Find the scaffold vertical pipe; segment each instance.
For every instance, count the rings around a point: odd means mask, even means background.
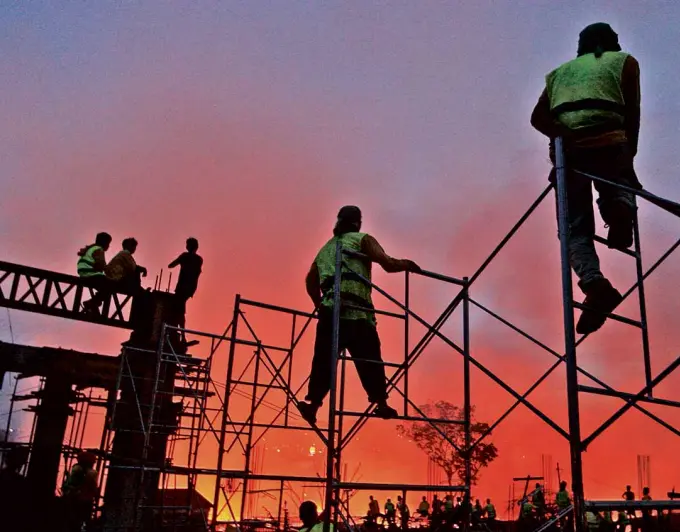
[[[287,380],[288,386],[291,386],[292,378],[292,374],[293,352],[296,345],[296,337],[295,335],[296,331],[297,315],[293,313],[292,318],[291,334],[290,343],[290,349],[288,355],[288,376]],[[290,397],[286,395],[285,409],[284,420],[284,425],[288,427],[289,420],[290,406],[291,402]]]
[[[463,289],[463,321],[464,365],[464,427],[465,449],[465,477],[464,482],[467,489],[465,511],[464,530],[468,530],[470,522],[470,506],[471,502],[470,489],[472,483],[471,474],[471,394],[470,371],[470,337],[469,296],[468,289],[469,279],[464,277],[465,285]]]
[[[644,360],[645,378],[645,383],[648,387],[652,381],[651,356],[650,352],[647,317],[646,304],[644,285],[644,276],[639,227],[639,217],[637,213],[637,199],[635,199],[635,211],[633,223],[637,284],[640,313],[640,318],[642,337],[642,343]],[[648,397],[653,397],[653,391],[650,387]]]
[[[242,502],[240,512],[240,520],[242,523],[245,518],[245,510],[248,497],[249,478],[251,473],[250,469],[251,465],[252,445],[252,438],[255,421],[255,415],[257,407],[257,393],[261,355],[262,348],[259,341],[255,355],[255,361],[252,393],[251,400],[250,415],[248,419],[249,424],[245,456],[245,464],[243,484]]]
[[[567,394],[572,485],[574,508],[575,532],[585,532],[584,494],[582,465],[578,381],[574,319],[572,276],[569,258],[569,240],[570,234],[567,196],[565,158],[563,142],[562,138],[555,138],[558,226],[560,243],[564,330],[567,386]]]
[[[405,370],[404,377],[404,416],[408,416],[408,372],[407,368],[409,353],[409,320],[410,298],[410,281],[409,272],[405,271],[404,304],[404,366]]]
[[[340,302],[341,274],[343,258],[342,241],[338,239],[336,243],[333,301],[332,324],[331,363],[328,427],[326,481],[324,508],[325,512],[324,527],[324,532],[330,532],[331,519],[337,520],[337,511],[332,511],[335,479],[336,439],[336,388],[337,366],[339,354],[340,319]]]
[[[231,391],[238,324],[238,320],[240,313],[240,302],[241,296],[237,293],[235,300],[231,328],[228,363],[226,379],[225,393],[222,414],[222,418],[217,456],[217,462],[216,466],[217,472],[213,501],[213,511],[211,527],[211,532],[216,532],[218,518],[221,481],[221,475],[223,468],[224,461],[226,433],[228,421],[228,413]]]

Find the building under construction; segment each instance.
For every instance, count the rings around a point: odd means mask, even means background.
[[[298,486],[317,486],[336,526],[356,527],[344,494],[364,490],[388,490],[394,493],[457,492],[463,497],[470,491],[470,464],[462,486],[367,483],[348,479],[342,455],[372,415],[372,407],[357,412],[348,408],[345,381],[348,357],[338,347],[339,299],[335,302],[334,366],[327,421],[311,428],[296,415],[302,387],[292,383],[292,367],[302,341],[316,318],[315,314],[236,296],[227,330],[214,333],[181,329],[174,294],[157,290],[132,297],[123,293],[109,294],[99,315],[82,313],[82,302],[96,291],[84,278],[0,261],[0,306],[131,331],[118,354],[83,353],[66,349],[0,343],[0,372],[17,374],[7,427],[16,413],[28,409],[34,414],[28,443],[17,443],[6,437],[4,448],[25,444],[31,450],[26,473],[34,508],[52,508],[61,484],[61,472],[69,468],[83,445],[83,436],[99,418],[100,444],[95,450],[100,491],[92,526],[99,530],[122,532],[161,530],[219,530],[246,525],[256,526],[257,509],[250,502],[253,493],[267,492],[277,503],[268,523],[281,530],[287,523],[284,495]],[[680,365],[680,356],[662,370],[654,374],[649,344],[644,282],[680,244],[680,238],[648,268],[644,269],[637,221],[634,226],[635,248],[625,253],[637,280],[623,296],[638,295],[640,312],[635,318],[612,314],[607,317],[640,330],[646,385],[635,394],[620,392],[577,364],[576,350],[588,337],[575,338],[573,310],[585,308],[574,300],[567,248],[567,221],[564,173],[558,156],[558,183],[545,189],[476,271],[456,278],[427,271],[405,274],[403,294],[391,294],[366,279],[392,306],[374,312],[404,325],[403,361],[386,363],[390,395],[400,398],[399,419],[428,422],[447,438],[441,427],[447,423],[461,423],[466,435],[463,448],[450,441],[465,458],[518,406],[526,408],[567,441],[571,451],[569,475],[574,504],[566,511],[574,514],[577,532],[585,531],[584,516],[587,510],[672,510],[680,508],[680,501],[584,501],[582,452],[628,410],[636,409],[680,437],[680,430],[647,409],[649,404],[677,408],[680,400],[655,397],[652,390]],[[474,298],[474,284],[542,202],[557,188],[563,296],[564,324],[564,349],[554,350]],[[470,314],[473,308],[489,315],[543,349],[555,364],[527,390],[517,390],[475,357],[470,341]],[[462,362],[463,420],[429,419],[412,399],[409,372],[435,338],[444,343]],[[271,473],[258,461],[257,446],[270,431],[314,431],[326,465],[322,476],[298,476],[293,471]],[[475,440],[471,433],[472,371],[480,371],[514,398],[514,404]],[[413,274],[456,288],[456,295],[435,322],[429,323],[410,308]],[[531,402],[530,394],[564,362],[566,366],[568,426],[563,427]],[[579,403],[580,394],[597,394],[619,399],[623,406],[590,435],[581,434]],[[271,344],[251,318],[256,312],[289,322],[287,341]],[[680,217],[680,205],[637,190],[629,191]],[[22,394],[20,382],[30,377],[40,380],[39,390]],[[441,331],[457,315],[458,342]],[[214,372],[213,363],[217,356],[228,359],[226,375]],[[345,250],[337,249],[336,279],[339,283]],[[426,334],[413,338],[413,324],[425,327]],[[581,385],[579,375],[587,377],[598,386]]]

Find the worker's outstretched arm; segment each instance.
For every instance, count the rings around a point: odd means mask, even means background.
[[[378,263],[386,272],[393,273],[405,271],[418,272],[422,270],[414,261],[407,259],[395,259],[386,254],[384,250],[374,237],[367,235],[362,239],[361,246],[361,251],[366,255],[374,262]]]
[[[625,104],[625,109],[624,126],[626,133],[627,140],[633,156],[637,154],[640,124],[641,108],[640,73],[639,65],[636,59],[629,55],[624,64],[621,82],[622,91]]]
[[[321,303],[322,297],[319,274],[315,261],[311,266],[305,280],[306,290],[315,307],[318,308]]]
[[[181,261],[182,255],[180,255],[173,261],[168,265],[168,268],[174,268],[179,265],[180,265]]]

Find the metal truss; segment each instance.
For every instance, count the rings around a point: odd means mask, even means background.
[[[132,306],[132,295],[114,291],[107,295],[103,303],[100,315],[82,313],[82,304],[88,296],[91,297],[98,291],[87,279],[52,271],[0,261],[0,305],[9,308],[127,329],[132,329],[129,319],[129,313]]]

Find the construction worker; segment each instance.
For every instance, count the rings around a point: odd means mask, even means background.
[[[385,519],[389,525],[395,524],[396,510],[394,503],[388,498],[385,504]]]
[[[83,524],[88,522],[91,515],[94,501],[98,494],[97,478],[98,474],[94,467],[97,458],[91,453],[84,451],[77,456],[77,463],[66,476],[62,488],[65,517],[68,532],[80,532]]]
[[[532,495],[531,501],[535,509],[536,515],[540,519],[544,516],[545,512],[545,496],[542,487],[540,483],[536,483],[535,489]]]
[[[373,517],[376,521],[377,523],[377,518],[381,516],[379,502],[372,497],[374,496],[369,496],[369,511]]]
[[[594,532],[599,531],[601,518],[599,514],[591,511],[586,511],[586,519],[589,532]]]
[[[613,521],[611,511],[607,510],[604,512],[604,516],[600,523],[600,527],[599,528],[600,532],[615,532],[615,525]]]
[[[112,239],[111,235],[102,231],[96,235],[95,242],[80,249],[78,253],[77,270],[78,276],[88,280],[88,285],[100,290],[108,283],[105,276],[106,261],[105,254],[109,249]],[[97,293],[92,299],[83,303],[83,308],[87,311],[96,310],[104,299]]]
[[[141,277],[146,277],[148,271],[144,267],[138,266],[133,256],[136,251],[138,244],[137,240],[133,238],[127,238],[122,241],[122,250],[116,254],[106,266],[105,270],[105,274],[108,279],[116,284],[121,291],[131,292],[135,292],[139,290],[141,286]]]
[[[484,508],[484,512],[486,516],[487,522],[489,525],[495,522],[497,514],[496,511],[495,506],[492,504],[491,499],[487,498],[485,507]]]
[[[429,515],[430,505],[428,501],[427,500],[426,496],[423,496],[418,508],[418,510],[419,514],[423,517],[428,517]]]
[[[616,525],[616,532],[625,532],[627,528],[630,523],[629,517],[627,513],[623,511],[618,511]]]
[[[196,238],[191,237],[186,240],[186,251],[181,254],[167,266],[171,269],[180,266],[180,271],[177,284],[175,288],[175,295],[179,303],[179,324],[182,329],[186,327],[186,304],[189,299],[193,297],[197,289],[198,281],[202,272],[203,258],[197,252],[199,245]],[[182,338],[186,342],[184,331],[182,331]]]
[[[622,498],[626,501],[634,501],[635,499],[635,495],[630,485],[626,485],[626,489],[622,495]],[[630,516],[634,516],[636,511],[632,510],[627,510],[627,514]]]
[[[31,496],[27,480],[20,472],[28,460],[29,452],[29,447],[14,447],[3,453],[4,466],[0,471],[0,516],[0,520],[3,524],[3,530],[9,530],[18,532],[32,530],[31,515]]]
[[[306,277],[306,291],[319,312],[311,375],[306,402],[297,403],[302,417],[311,424],[316,423],[316,414],[330,388],[331,372],[331,358],[330,354],[333,338],[333,319],[334,281],[336,261],[336,245],[339,241],[342,248],[364,254],[369,260],[344,255],[340,293],[342,304],[340,320],[339,343],[340,350],[347,349],[355,359],[355,365],[363,387],[371,403],[377,404],[374,414],[384,419],[397,418],[397,412],[387,404],[387,393],[385,369],[382,363],[381,349],[371,297],[372,287],[362,279],[371,280],[371,262],[377,262],[387,273],[407,271],[417,272],[421,269],[411,260],[395,259],[387,255],[373,236],[360,232],[362,217],[360,209],[355,206],[346,206],[340,209],[332,237],[319,251]]]
[[[316,504],[312,501],[303,501],[299,508],[299,517],[303,524],[303,528],[300,528],[300,532],[323,532],[324,528],[323,515],[319,515]],[[333,523],[330,523],[330,530],[334,530]]]
[[[585,304],[589,309],[581,313],[576,332],[587,334],[598,330],[606,320],[605,314],[613,311],[622,299],[621,295],[602,274],[594,243],[595,230],[591,180],[575,171],[598,176],[613,182],[635,188],[642,188],[635,173],[633,161],[637,152],[640,118],[639,64],[632,56],[621,51],[617,35],[607,23],[597,23],[587,27],[580,33],[577,58],[562,65],[546,76],[546,86],[531,116],[532,126],[552,140],[559,136],[564,139],[567,174],[566,182],[569,217],[569,254],[571,265],[579,279],[579,286],[586,295]],[[636,208],[634,194],[596,181],[595,187],[599,195],[598,204],[602,218],[609,228],[607,243],[610,248],[625,250],[633,244],[633,222]]]
[[[555,496],[555,504],[556,504],[558,513],[559,513],[566,509],[571,505],[571,501],[569,493],[567,489],[567,481],[561,481],[559,486],[559,490]],[[571,529],[571,512],[560,520],[561,525],[563,529]]]
[[[400,514],[401,526],[403,530],[408,530],[408,524],[410,520],[410,510],[407,504],[405,499],[398,495],[398,500],[397,507]]]
[[[652,523],[651,524],[652,519],[651,510],[643,508],[641,512],[642,513],[643,529],[646,530],[651,527]],[[644,487],[641,499],[643,501],[652,501],[652,498],[650,494],[650,487]]]

